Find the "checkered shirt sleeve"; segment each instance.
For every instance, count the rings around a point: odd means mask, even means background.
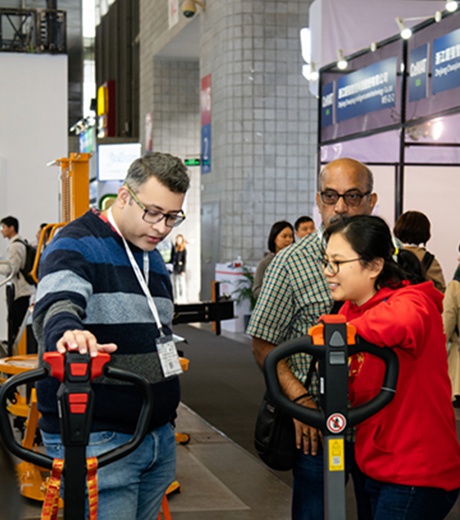
[[[288,340],[306,335],[310,327],[316,324],[321,315],[330,312],[332,305],[332,301],[329,288],[325,279],[321,262],[322,250],[319,236],[314,233],[278,253],[266,271],[261,292],[247,330],[247,334],[276,345]],[[293,373],[300,381],[305,382],[310,362],[311,356],[304,354],[297,354],[288,358],[288,364]]]

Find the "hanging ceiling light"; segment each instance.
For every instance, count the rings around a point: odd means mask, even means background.
[[[314,61],[312,61],[311,64],[310,77],[310,81],[317,81],[319,78],[319,73],[316,68],[316,65]]]
[[[342,49],[338,49],[337,54],[338,57],[337,66],[340,70],[344,70],[347,68],[348,64],[344,56]]]
[[[412,30],[406,26],[402,18],[400,17],[396,17],[395,20],[399,30],[401,38],[405,39],[405,40],[409,39],[412,35]]]
[[[319,79],[319,72],[317,71],[315,62],[312,61],[311,64],[304,64],[302,68],[302,74],[305,78],[306,79],[311,82],[316,81]]]
[[[447,11],[452,12],[456,11],[458,7],[458,2],[454,0],[446,0],[446,4],[445,7]]]

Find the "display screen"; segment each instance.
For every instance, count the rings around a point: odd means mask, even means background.
[[[104,144],[98,146],[98,180],[103,181],[124,180],[126,176],[128,168],[133,161],[141,156],[141,143],[124,143],[122,144]]]

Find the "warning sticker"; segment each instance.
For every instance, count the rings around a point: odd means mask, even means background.
[[[345,429],[347,421],[343,415],[339,413],[333,413],[335,414],[331,414],[327,420],[327,427],[330,432],[335,433],[340,433]]]
[[[344,442],[343,438],[338,439],[332,438],[328,440],[328,452],[329,456],[328,459],[329,471],[344,471],[345,466],[344,461]]]

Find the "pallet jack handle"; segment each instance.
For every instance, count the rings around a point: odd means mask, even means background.
[[[267,388],[275,404],[286,413],[304,423],[315,427],[323,433],[324,463],[324,499],[326,520],[344,520],[346,516],[345,500],[345,430],[347,426],[355,426],[380,410],[392,400],[395,394],[398,375],[398,358],[393,350],[372,345],[358,337],[354,327],[347,324],[344,315],[325,315],[320,318],[319,324],[311,328],[307,336],[283,343],[269,353],[264,361],[264,371]],[[304,407],[289,400],[282,391],[277,375],[277,363],[294,353],[307,353],[317,358],[319,367],[320,409],[313,409]],[[347,402],[348,388],[348,356],[364,352],[383,358],[386,368],[384,380],[379,393],[369,401],[357,407],[350,409]]]
[[[347,357],[361,352],[365,352],[376,356],[382,359],[386,366],[386,370],[383,383],[379,393],[371,400],[347,411],[347,426],[354,426],[378,412],[393,399],[396,389],[399,368],[397,356],[394,351],[386,347],[378,347],[365,341],[355,334],[354,328],[346,324],[343,315],[327,315],[320,318],[320,324],[310,329],[309,335],[282,343],[270,352],[267,356],[264,363],[264,371],[267,388],[274,402],[287,413],[305,424],[309,424],[324,432],[327,428],[325,411],[307,408],[288,399],[283,392],[277,376],[277,363],[287,357],[300,352],[307,353],[317,358],[320,363],[347,369]],[[338,330],[338,326],[342,325],[342,330]]]
[[[50,376],[62,381],[57,394],[60,412],[61,434],[65,452],[65,464],[63,473],[66,484],[64,491],[64,517],[68,520],[84,518],[86,459],[86,447],[89,443],[93,406],[93,392],[90,382],[101,375],[109,378],[131,383],[137,386],[141,392],[143,401],[137,424],[133,436],[128,442],[97,457],[97,467],[99,468],[116,461],[132,452],[140,445],[148,431],[153,408],[153,398],[150,385],[146,379],[136,374],[108,366],[110,354],[100,353],[95,357],[70,351],[65,355],[55,352],[47,352],[43,357],[45,363],[43,367],[16,375],[7,380],[0,389],[0,432],[6,448],[16,456],[31,463],[52,470],[54,459],[44,454],[24,448],[15,439],[7,410],[7,401],[14,393],[18,386],[40,380]]]

